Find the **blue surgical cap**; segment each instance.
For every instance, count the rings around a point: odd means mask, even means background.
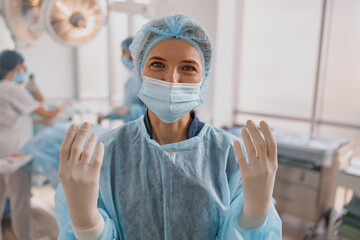
[[[4,78],[7,74],[17,67],[23,60],[23,59],[22,55],[18,52],[13,50],[5,50],[0,53],[0,80]]]
[[[142,69],[146,58],[151,48],[155,46],[160,41],[172,38],[182,39],[193,45],[199,52],[202,58],[203,70],[203,77],[202,92],[205,92],[209,85],[208,76],[209,78],[212,62],[214,49],[214,45],[209,35],[203,26],[197,23],[193,18],[182,15],[177,15],[173,16],[168,16],[152,20],[143,26],[135,35],[133,42],[130,46],[130,49],[134,63],[134,72],[141,75]]]
[[[130,37],[126,38],[126,39],[122,41],[121,46],[123,50],[130,51],[129,47],[130,45],[133,41],[133,37]]]

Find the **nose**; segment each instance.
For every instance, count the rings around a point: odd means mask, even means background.
[[[179,83],[180,81],[180,75],[176,68],[177,67],[170,67],[172,68],[168,68],[165,75],[165,81],[173,83]]]

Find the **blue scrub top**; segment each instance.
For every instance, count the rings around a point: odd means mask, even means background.
[[[205,124],[206,123],[201,122],[196,116],[194,111],[192,111],[191,110],[190,115],[193,120],[190,126],[188,133],[188,137],[189,139],[196,136],[201,130]],[[150,121],[148,116],[148,112],[146,110],[146,112],[144,115],[144,121],[146,128],[147,131],[151,139],[152,139],[152,131]]]

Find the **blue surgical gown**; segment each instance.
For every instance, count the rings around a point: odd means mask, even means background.
[[[142,116],[137,120],[129,123],[104,135],[100,140],[105,146],[105,154],[100,176],[100,187],[98,203],[98,208],[105,221],[105,227],[99,239],[103,240],[114,239],[165,239],[169,240],[178,239],[219,239],[223,240],[246,239],[281,239],[281,221],[273,205],[264,220],[258,228],[252,229],[241,229],[237,220],[242,210],[244,201],[240,171],[234,152],[233,145],[235,137],[206,123],[197,136],[184,141],[160,146],[155,140],[151,139],[146,129]],[[69,217],[65,197],[60,183],[55,198],[56,203],[55,214],[60,231],[59,239],[75,239]]]

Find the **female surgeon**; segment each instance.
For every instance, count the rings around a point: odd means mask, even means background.
[[[69,129],[63,142],[60,157],[59,175],[62,183],[56,191],[56,216],[60,232],[59,239],[229,239],[281,239],[281,221],[272,203],[272,196],[277,165],[276,143],[267,123],[262,121],[260,126],[264,139],[253,121],[249,120],[243,132],[243,142],[221,130],[199,120],[192,110],[201,104],[204,93],[209,83],[209,77],[213,53],[213,43],[204,28],[188,16],[176,15],[150,21],[135,35],[134,42],[130,47],[134,62],[134,70],[142,76],[143,83],[139,93],[140,99],[147,105],[148,109],[144,116],[104,135],[97,146],[93,159],[92,157],[97,141],[96,135],[91,135],[84,147],[90,124],[84,123],[79,128],[73,124]]]
[[[5,158],[16,154],[32,137],[33,130],[31,113],[36,113],[47,119],[53,118],[62,109],[58,108],[47,110],[26,91],[26,89],[16,84],[22,80],[25,76],[25,67],[22,55],[16,51],[9,50],[5,50],[0,53],[0,158]],[[23,168],[10,175],[0,175],[0,222],[5,204],[6,197],[10,197],[11,209],[11,216],[12,226],[16,239],[27,240],[32,239],[30,205],[29,201],[30,197],[30,193],[31,175]],[[0,240],[2,239],[1,230],[1,223],[0,226]]]

